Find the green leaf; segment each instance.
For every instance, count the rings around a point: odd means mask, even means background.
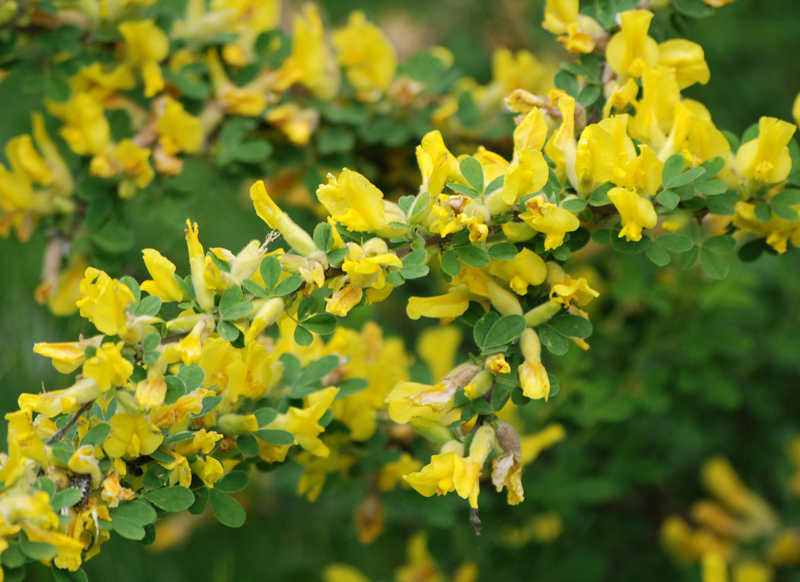
[[[520,336],[528,325],[523,316],[513,314],[502,317],[491,327],[486,336],[483,347],[487,349],[506,345]]]
[[[562,335],[558,333],[548,325],[546,325],[537,327],[537,331],[541,344],[545,346],[553,355],[563,355],[567,353],[569,345],[568,340]]]
[[[713,279],[723,279],[727,276],[729,269],[728,263],[723,257],[703,247],[700,251],[700,264],[703,270]]]
[[[313,297],[307,297],[302,299],[298,307],[297,314],[297,319],[302,321],[314,314],[319,310],[319,303],[317,299]]]
[[[149,296],[140,301],[131,308],[132,315],[137,316],[156,316],[160,312],[162,304],[162,299],[157,296]]]
[[[658,203],[665,207],[670,209],[674,209],[678,205],[680,201],[680,197],[674,192],[670,190],[665,190],[660,192],[656,195],[656,199]]]
[[[364,390],[369,386],[369,382],[365,379],[361,378],[351,378],[349,379],[340,381],[335,385],[340,389],[335,398],[336,400],[341,399]]]
[[[756,204],[754,211],[755,216],[758,221],[762,223],[766,223],[770,222],[771,218],[771,209],[769,205],[763,202]]]
[[[587,200],[578,198],[574,198],[564,202],[562,205],[563,208],[569,212],[576,213],[581,211],[587,206],[588,202]]]
[[[486,187],[485,192],[487,194],[491,193],[499,189],[503,186],[504,182],[505,175],[501,175],[491,181]]]
[[[472,157],[467,157],[462,159],[459,165],[461,173],[467,181],[478,193],[482,193],[484,189],[484,177],[483,168],[479,161]]]
[[[279,259],[274,256],[267,256],[263,258],[259,268],[261,276],[264,282],[266,290],[273,294],[274,290],[279,281],[281,272],[281,267]]]
[[[322,335],[329,335],[336,329],[337,323],[335,316],[327,313],[319,313],[303,321],[303,326],[312,332]]]
[[[233,324],[228,321],[220,321],[217,325],[217,331],[222,339],[232,343],[237,340],[240,334],[239,329]]]
[[[32,560],[47,560],[56,556],[59,550],[52,544],[42,542],[24,541],[19,544],[19,548],[23,554]]]
[[[250,480],[250,475],[245,471],[239,470],[235,470],[221,477],[214,485],[214,489],[226,493],[231,494],[239,492],[246,488]]]
[[[73,506],[81,501],[83,494],[78,488],[67,488],[57,493],[51,500],[51,506],[54,512],[58,513],[64,508]]]
[[[699,19],[705,18],[714,14],[714,8],[704,3],[700,0],[675,0],[673,5],[676,11],[690,18]]]
[[[570,314],[554,318],[549,321],[549,327],[567,338],[574,338],[585,339],[592,335],[592,326],[589,320],[580,316]]]
[[[232,150],[231,155],[235,160],[246,163],[257,163],[263,161],[271,155],[274,149],[272,145],[266,141],[256,140],[244,143]]]
[[[400,270],[400,272],[404,279],[407,280],[415,279],[423,277],[429,273],[429,267],[426,265],[411,265],[413,266],[406,267]]]
[[[406,267],[421,265],[423,264],[427,256],[427,252],[423,249],[419,249],[412,252],[405,256],[402,260],[403,266]]]
[[[713,196],[725,193],[728,189],[728,185],[723,182],[714,180],[697,183],[694,187],[705,196]]]
[[[346,247],[330,251],[327,255],[327,260],[331,266],[335,266],[342,262],[347,255],[350,250]]]
[[[47,493],[51,499],[55,494],[55,484],[49,477],[43,476],[37,479],[34,485],[38,489]]]
[[[400,271],[393,271],[386,276],[386,282],[394,287],[402,286],[405,282],[405,278],[401,275]]]
[[[494,259],[501,260],[513,260],[518,253],[517,247],[511,243],[505,242],[500,242],[492,245],[487,249],[489,256]]]
[[[690,249],[682,254],[680,258],[681,268],[686,269],[691,268],[697,261],[699,257],[699,247],[694,246]]]
[[[126,286],[130,289],[133,294],[134,298],[137,303],[141,300],[141,292],[139,284],[136,280],[129,276],[124,276],[119,279],[119,282]]]
[[[291,433],[287,431],[274,429],[260,429],[262,430],[253,431],[251,434],[258,439],[269,444],[277,446],[288,445],[294,444],[295,436]]]
[[[441,255],[440,264],[441,268],[444,273],[452,277],[458,276],[461,271],[461,265],[456,255],[451,249]]]
[[[104,227],[90,236],[91,242],[107,253],[116,254],[122,254],[134,247],[135,241],[134,235],[130,227],[118,221],[113,221],[107,222]]]
[[[334,355],[328,355],[314,361],[304,368],[298,379],[294,384],[298,387],[306,386],[320,381],[326,376],[335,370],[340,364],[340,360],[338,356]]]
[[[242,301],[243,293],[241,288],[237,285],[233,285],[226,290],[220,299],[219,308],[220,313],[224,318],[226,313],[232,309]]]
[[[579,93],[579,82],[576,76],[562,69],[561,71],[557,72],[554,78],[554,82],[557,89],[561,89],[574,98],[577,98]]]
[[[341,154],[352,151],[355,147],[356,139],[352,131],[347,128],[340,125],[335,126],[327,125],[314,133],[318,150],[321,155]]]
[[[267,425],[274,421],[277,418],[278,414],[277,410],[270,408],[262,408],[254,412],[259,428]]]
[[[257,456],[259,452],[259,448],[255,438],[250,434],[244,434],[238,436],[236,440],[236,448],[246,457],[253,457]]]
[[[724,254],[729,253],[736,247],[736,241],[732,236],[726,235],[718,235],[710,238],[704,241],[702,246],[705,248],[715,252]]]
[[[87,576],[84,571],[80,569],[74,572],[67,570],[63,570],[53,566],[52,571],[55,582],[87,582],[88,580]],[[8,578],[5,582],[12,582]]]
[[[705,161],[699,167],[703,167],[706,171],[704,178],[709,180],[714,177],[718,175],[724,168],[726,164],[726,160],[722,156],[718,156]]]
[[[110,517],[114,520],[121,518],[143,526],[155,522],[157,518],[157,513],[150,504],[142,500],[137,499],[130,501],[121,503],[115,508],[109,510]]]
[[[480,193],[472,188],[455,182],[449,182],[446,186],[452,190],[460,194],[470,197],[479,197]]]
[[[553,375],[548,373],[548,378],[550,382],[550,389],[549,393],[548,398],[551,398],[557,395],[560,391],[560,383],[557,377]]]
[[[483,348],[489,332],[494,325],[500,318],[499,314],[493,311],[489,311],[475,324],[474,333],[475,344],[482,348]]]
[[[189,508],[195,503],[195,496],[188,488],[180,486],[174,486],[152,491],[146,494],[145,498],[159,508],[165,511],[172,512],[179,512]]]
[[[198,418],[204,416],[209,413],[213,411],[222,402],[223,396],[208,396],[203,399],[201,411],[197,414],[189,415],[193,418]]]
[[[301,277],[297,275],[291,275],[276,285],[273,294],[277,297],[281,297],[292,293],[299,288],[303,281]]]
[[[682,173],[685,166],[685,160],[682,154],[674,154],[668,158],[664,165],[662,172],[662,182],[666,188],[668,183],[675,179]]]
[[[313,343],[314,339],[312,332],[311,332],[301,325],[297,325],[294,332],[294,340],[298,345],[306,347],[311,345]]]
[[[694,243],[690,237],[682,234],[665,234],[656,239],[657,244],[668,251],[677,252],[685,252],[691,249],[694,245]]]
[[[613,204],[608,196],[608,192],[614,185],[610,183],[606,183],[596,188],[592,193],[589,200],[590,205],[596,207]]]
[[[317,248],[327,253],[332,248],[333,242],[333,228],[329,223],[324,222],[317,225],[313,234],[313,239]]]
[[[186,392],[190,392],[203,385],[205,378],[205,372],[202,367],[196,364],[192,364],[187,366],[182,367],[176,376],[184,382]]]
[[[586,86],[581,90],[577,99],[578,103],[584,107],[589,107],[595,103],[602,93],[601,85],[591,84]]]
[[[142,540],[145,536],[146,532],[143,526],[128,519],[119,517],[112,519],[111,528],[114,531],[122,537],[136,541]]]
[[[751,263],[756,261],[767,250],[768,246],[764,238],[761,239],[756,239],[749,242],[740,247],[738,255],[741,261],[745,263]]]
[[[208,487],[202,486],[192,491],[196,500],[195,501],[192,506],[188,508],[189,513],[193,515],[198,515],[204,511],[207,505],[210,496]],[[256,446],[256,455],[258,450],[257,445]],[[252,440],[255,444],[255,439]]]
[[[2,565],[6,568],[18,568],[24,565],[27,561],[27,559],[20,549],[18,544],[11,544],[2,554]]]
[[[610,238],[611,233],[609,229],[600,229],[591,233],[591,237],[592,241],[599,245],[603,245],[607,244]]]
[[[431,204],[431,196],[429,192],[425,191],[418,195],[415,200],[412,208],[409,214],[409,219],[412,224],[417,222],[419,220],[427,213]]]
[[[51,75],[48,75],[45,80],[44,85],[44,92],[46,97],[51,100],[60,103],[62,103],[68,100],[70,96],[70,88],[67,82]]]
[[[486,266],[490,263],[490,258],[487,252],[477,246],[468,245],[455,247],[454,246],[453,250],[461,261],[470,266],[477,268],[482,268]]]
[[[246,517],[245,511],[238,502],[227,495],[215,489],[210,489],[210,503],[212,511],[219,521],[224,525],[235,528],[241,527],[244,524]]]
[[[671,261],[671,257],[667,251],[657,244],[650,244],[645,251],[646,256],[655,264],[658,266],[665,266]]]
[[[800,205],[800,190],[785,190],[775,195],[771,198],[771,203],[785,206],[791,206]]]
[[[772,211],[777,217],[783,220],[790,222],[796,222],[800,221],[800,214],[793,208],[789,206],[779,204],[775,204],[774,201],[772,205],[771,204]]]
[[[664,181],[664,187],[674,189],[691,183],[698,178],[705,174],[705,168],[699,167],[690,169],[669,181],[669,182]]]
[[[107,423],[100,423],[90,429],[80,441],[81,446],[91,445],[94,446],[98,446],[103,443],[111,432],[111,426]]]

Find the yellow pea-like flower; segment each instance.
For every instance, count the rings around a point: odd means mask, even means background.
[[[410,297],[406,311],[408,317],[415,320],[421,317],[437,318],[447,320],[452,320],[461,315],[469,308],[469,290],[466,285],[461,285],[456,287],[451,288],[447,294],[433,297]]]
[[[174,276],[176,269],[175,265],[155,249],[143,249],[143,258],[147,269],[153,279],[145,281],[141,284],[141,289],[152,296],[159,296],[164,302],[182,301],[185,295],[176,281]]]
[[[186,112],[182,104],[168,95],[165,100],[156,124],[156,129],[159,135],[159,142],[164,151],[171,156],[182,152],[191,153],[197,152],[202,145],[204,137],[202,125],[200,119]]]
[[[622,223],[622,228],[618,236],[623,237],[630,241],[637,241],[641,240],[643,228],[654,228],[657,222],[657,214],[650,200],[641,196],[637,192],[623,188],[612,188],[608,193],[609,198],[617,209],[621,217]]]
[[[654,14],[646,10],[637,11],[627,11],[620,14],[621,30],[612,37],[606,49],[606,56],[608,63],[612,70],[624,79],[631,77],[637,78],[643,75],[646,68],[657,66],[659,58],[659,50],[658,43],[648,35],[649,26]]]
[[[702,48],[699,44],[683,39],[672,39],[659,45],[659,57],[658,64],[675,70],[677,82],[681,90],[696,83],[707,84],[710,78],[710,72]]]
[[[565,233],[577,230],[581,224],[576,216],[566,210],[547,201],[543,194],[529,199],[526,203],[527,211],[520,214],[520,218],[532,228],[546,235],[545,242],[545,250],[551,250],[557,248],[563,244]]]
[[[163,440],[163,435],[158,431],[157,427],[146,420],[143,416],[135,414],[116,414],[110,419],[111,433],[102,446],[107,454],[113,458],[126,458],[131,459],[150,454],[158,448]]]
[[[103,393],[113,387],[123,385],[133,372],[133,364],[121,356],[121,351],[125,342],[106,343],[96,350],[95,356],[87,360],[83,365],[83,377],[94,379]]]
[[[790,123],[771,117],[762,117],[759,122],[759,133],[757,138],[742,144],[736,155],[735,167],[738,174],[743,178],[768,184],[780,182],[786,179],[792,168],[791,158],[789,153],[788,144],[795,132],[796,126]]]

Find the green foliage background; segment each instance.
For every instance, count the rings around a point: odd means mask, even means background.
[[[800,502],[786,488],[791,472],[783,446],[799,432],[800,406],[800,253],[792,248],[786,255],[744,265],[734,262],[730,276],[720,283],[707,280],[698,270],[656,269],[644,256],[600,255],[593,257],[605,289],[593,315],[592,350],[544,360],[560,380],[562,392],[549,403],[532,402],[528,411],[535,427],[555,419],[565,424],[569,437],[525,470],[526,502],[515,509],[487,490],[480,500],[485,533],[477,539],[469,523],[466,504],[456,497],[429,499],[402,490],[386,495],[387,532],[370,546],[359,545],[351,516],[367,487],[331,479],[315,505],[294,496],[298,467],[285,466],[247,489],[248,524],[232,531],[210,521],[198,525],[186,546],[157,554],[127,540],[114,539],[86,567],[91,580],[222,580],[319,580],[323,566],[334,561],[354,564],[374,580],[386,580],[404,560],[404,540],[419,528],[427,528],[432,552],[451,573],[464,559],[477,560],[484,580],[582,581],[699,580],[699,568],[677,568],[657,545],[658,526],[668,513],[683,513],[701,496],[698,469],[710,455],[726,454],[748,484],[779,509],[786,522],[798,524]],[[789,119],[792,102],[800,87],[800,69],[792,56],[800,52],[800,13],[794,0],[736,0],[710,20],[693,22],[687,36],[703,45],[712,73],[710,84],[686,92],[709,107],[718,126],[739,133],[764,114]],[[339,0],[324,3],[331,22],[340,23],[351,9],[364,9],[383,24],[392,20],[413,23],[424,43],[440,43],[454,50],[457,64],[481,81],[489,80],[489,47],[529,48],[536,52],[558,50],[539,26],[543,2],[458,0],[440,2]],[[14,410],[19,392],[63,387],[48,361],[31,353],[33,342],[70,340],[89,329],[80,319],[56,319],[31,300],[46,240],[38,232],[27,245],[0,239],[0,380],[0,410]],[[139,238],[185,268],[185,248],[180,234],[186,216],[198,221],[204,243],[236,249],[265,233],[241,192],[209,168],[186,166],[194,194],[185,200],[164,205],[141,196],[133,205]],[[565,533],[550,545],[503,546],[503,531],[549,509],[562,515]],[[3,109],[0,142],[28,130],[28,100],[18,98],[21,80],[13,75],[0,86]],[[411,350],[417,328],[393,313],[404,313],[399,299],[378,314],[363,312],[353,319],[379,318],[386,329],[403,334]],[[32,580],[49,580],[51,574],[43,568],[30,572]],[[143,274],[142,263],[127,264],[129,274]],[[776,580],[800,580],[800,574],[785,571]]]

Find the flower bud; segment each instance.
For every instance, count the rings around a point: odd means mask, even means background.
[[[118,390],[116,394],[117,401],[120,408],[124,413],[133,414],[137,415],[142,413],[142,406],[135,396],[126,390]]]
[[[487,370],[481,370],[473,379],[471,383],[464,388],[465,395],[472,400],[485,394],[491,387],[493,383],[493,374]]]
[[[547,322],[561,310],[563,304],[553,301],[548,301],[528,311],[524,316],[529,327],[535,327],[543,324]]]
[[[493,427],[489,425],[482,425],[476,432],[471,443],[470,448],[469,459],[481,466],[485,463],[495,444],[495,431]]]
[[[518,299],[514,294],[507,290],[502,288],[492,281],[487,281],[486,287],[492,304],[502,316],[514,314],[522,316],[522,308]]]
[[[221,432],[227,435],[234,435],[243,434],[258,430],[258,422],[254,414],[247,415],[227,414],[222,416],[218,419],[217,424]]]
[[[444,444],[452,440],[453,435],[451,430],[440,424],[432,420],[423,418],[413,418],[408,422],[418,433],[432,441],[442,444]]]

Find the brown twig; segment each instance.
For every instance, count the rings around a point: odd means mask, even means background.
[[[94,405],[94,400],[92,400],[81,405],[81,406],[74,414],[67,423],[45,442],[46,445],[56,440],[60,440],[71,428],[75,424],[82,414],[88,411]]]

